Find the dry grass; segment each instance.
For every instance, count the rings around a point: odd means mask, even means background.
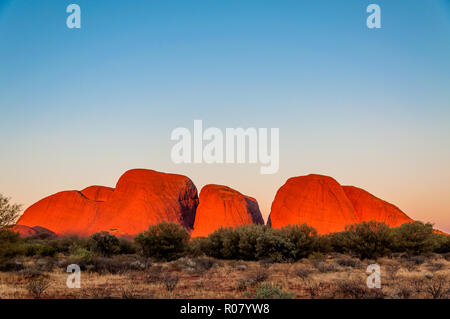
[[[122,298],[126,299],[149,298],[245,298],[254,294],[258,286],[265,283],[279,286],[284,292],[292,292],[295,298],[450,298],[450,261],[439,255],[410,259],[402,257],[384,258],[377,260],[382,272],[381,289],[368,289],[366,285],[367,276],[366,271],[369,261],[360,261],[339,254],[316,259],[307,259],[291,264],[212,260],[208,258],[184,259],[168,263],[159,263],[147,266],[141,270],[129,270],[112,274],[81,271],[81,289],[70,289],[66,287],[67,274],[62,267],[55,267],[52,271],[42,272],[25,271],[19,272],[0,272],[0,298]],[[26,260],[27,266],[32,267],[36,261]]]

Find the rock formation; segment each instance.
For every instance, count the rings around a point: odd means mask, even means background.
[[[196,215],[192,237],[203,236],[207,236],[220,227],[232,227],[250,224],[264,224],[264,222],[256,200],[226,186],[216,185],[206,185],[201,190],[199,198],[199,204]]]
[[[41,200],[27,209],[16,224],[32,227],[38,225],[51,230],[59,235],[66,234],[75,234],[86,236],[105,230],[117,235],[134,235],[147,229],[149,225],[158,223],[164,220],[177,223],[189,229],[193,226],[196,208],[198,204],[197,189],[190,179],[181,175],[161,173],[152,170],[134,169],[124,173],[119,180],[115,189],[99,186],[88,187],[82,191],[66,191],[55,194]]]
[[[315,228],[319,234],[324,234],[344,230],[345,226],[359,221],[357,214],[352,204],[337,181],[330,177],[312,174],[310,175],[290,178],[278,191],[272,204],[270,216],[270,223],[272,227],[277,228],[291,224],[305,223]]]
[[[41,234],[46,234],[51,238],[55,238],[56,234],[49,230],[42,227],[37,226],[33,227],[30,227],[22,225],[16,225],[11,228],[11,231],[16,232],[22,237],[28,237],[35,236]]]
[[[278,190],[272,206],[268,224],[278,228],[290,224],[306,223],[315,228],[320,235],[344,230],[346,225],[373,220],[386,223],[389,227],[397,227],[404,223],[414,221],[397,207],[376,197],[365,190],[352,186],[342,186],[336,181],[330,177],[321,175],[309,175],[291,178]]]
[[[410,218],[398,208],[392,204],[378,198],[363,189],[352,186],[343,186],[343,190],[355,209],[359,222],[374,220],[385,223],[391,227],[397,227],[407,222],[412,222],[414,221]]]

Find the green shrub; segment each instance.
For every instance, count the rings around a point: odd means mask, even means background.
[[[288,292],[282,291],[280,287],[272,284],[270,283],[264,283],[259,286],[256,291],[254,295],[252,297],[249,293],[245,295],[254,299],[291,299],[295,296],[293,292]]]
[[[137,252],[137,248],[134,242],[122,237],[120,238],[119,239],[119,253],[122,254],[134,254]]]
[[[291,242],[287,238],[282,236],[280,231],[275,229],[271,229],[262,236],[258,238],[256,246],[256,256],[258,260],[265,259],[270,259],[276,262],[280,262],[289,261],[294,258],[295,245]]]
[[[236,227],[236,232],[238,233],[239,237],[238,247],[239,251],[239,259],[246,260],[254,260],[258,259],[256,255],[257,253],[256,249],[258,241],[258,239],[265,236],[267,231],[271,229],[264,226],[258,225],[248,225],[244,226]]]
[[[150,226],[148,230],[138,235],[135,239],[135,241],[139,248],[141,253],[146,257],[151,257],[157,260],[174,260],[186,254],[188,246],[189,236],[188,232],[183,227],[174,223],[162,222],[158,224]]]
[[[93,234],[89,239],[88,243],[90,250],[94,252],[103,256],[109,256],[120,253],[120,242],[118,238],[104,231],[99,233]]]
[[[19,233],[17,233],[5,228],[1,228],[3,229],[0,229],[0,242],[1,244],[6,243],[16,243],[20,241],[21,241],[21,239]]]
[[[206,249],[205,253],[209,256],[217,258],[226,259],[238,259],[239,255],[239,233],[234,229],[230,227],[228,228],[222,228],[222,227],[212,233],[208,237],[208,243],[205,245]]]
[[[416,255],[424,253],[431,252],[439,247],[438,237],[434,233],[432,224],[428,223],[427,224],[418,221],[410,223],[406,223],[396,228],[392,229],[392,244],[391,246],[394,251],[401,252],[405,252]]]
[[[205,254],[216,258],[229,259],[256,260],[270,260],[280,262],[294,260],[309,256],[317,247],[317,235],[314,229],[306,225],[302,225],[288,226],[281,229],[273,229],[267,226],[261,225],[245,225],[234,228],[221,228],[215,231],[202,241],[201,248]]]
[[[389,251],[392,241],[391,231],[388,225],[381,222],[371,221],[367,222],[364,222],[347,226],[344,232],[333,234],[331,240],[333,249],[338,252],[354,254],[361,259],[372,258],[377,258],[386,255]]]
[[[294,245],[293,249],[291,250],[290,254],[294,260],[299,260],[299,259],[307,257],[312,254],[317,245],[316,243],[317,239],[317,233],[315,229],[305,224],[300,225],[292,225],[281,228],[280,233],[281,236]]]
[[[209,243],[209,239],[204,237],[196,237],[198,238],[194,238],[189,241],[187,250],[187,254],[192,257],[198,257],[204,255],[207,250]]]
[[[37,247],[37,249],[36,254],[43,257],[55,257],[57,253],[57,251],[54,247],[47,245],[41,245]]]
[[[442,235],[437,235],[436,233],[436,240],[438,243],[437,248],[436,246],[435,252],[444,254],[450,252],[450,236]]]

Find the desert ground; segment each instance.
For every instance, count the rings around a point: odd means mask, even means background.
[[[206,257],[184,257],[174,261],[156,263],[135,255],[126,255],[103,258],[90,265],[83,265],[81,273],[81,288],[68,288],[66,282],[69,275],[65,270],[70,261],[67,257],[51,258],[21,257],[13,262],[22,265],[20,271],[0,272],[0,298],[48,298],[52,299],[67,298],[97,299],[114,298],[136,299],[141,298],[326,298],[450,298],[450,254],[431,254],[416,256],[398,254],[376,260],[367,260],[363,261],[340,254],[331,254],[311,257],[294,263],[273,263],[269,261],[250,262],[244,261],[219,260]],[[369,275],[366,271],[368,264],[377,263],[381,268],[381,288],[368,288],[366,282]]]

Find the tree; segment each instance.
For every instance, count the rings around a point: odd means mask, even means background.
[[[370,221],[368,222],[364,222],[347,226],[345,231],[340,233],[334,234],[333,245],[335,247],[340,247],[339,251],[341,251],[357,255],[361,259],[381,257],[388,253],[392,241],[390,228],[385,223],[374,221]]]
[[[158,260],[173,260],[178,258],[187,252],[189,237],[189,233],[181,226],[172,222],[166,222],[164,221],[155,225],[151,225],[148,230],[138,235],[135,239],[136,244],[138,245],[142,253],[146,257],[151,257]]]
[[[433,225],[429,223],[424,224],[423,222],[415,221],[416,222],[406,223],[398,227],[393,229],[393,250],[401,252],[406,252],[410,254],[418,254],[430,252],[439,247],[439,243],[433,230]]]
[[[104,256],[109,256],[120,253],[120,242],[118,238],[112,235],[105,231],[99,233],[93,234],[90,238],[88,244],[91,250],[95,252]]]
[[[0,195],[0,229],[8,228],[9,227],[14,225],[19,216],[21,209],[21,205],[10,203],[11,199],[6,197],[1,194]]]

